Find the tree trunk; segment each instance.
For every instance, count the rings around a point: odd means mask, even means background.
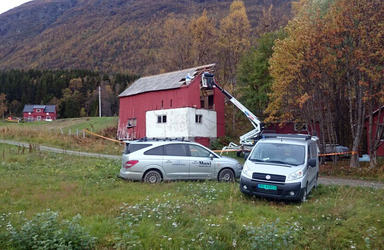
[[[349,89],[355,93],[356,101],[355,99],[356,105],[355,110],[353,110],[353,101],[350,93],[349,99],[350,105],[349,109],[350,117],[350,124],[352,132],[353,142],[352,149],[353,153],[352,154],[350,163],[350,167],[359,167],[359,156],[358,154],[360,142],[362,134],[365,115],[365,107],[363,101],[363,87],[359,85],[359,80],[361,77],[358,79],[352,77],[353,87]],[[355,113],[355,116],[352,114]],[[350,82],[349,85],[350,87]]]
[[[376,123],[376,129],[374,133],[372,141],[372,155],[370,155],[370,167],[372,168],[376,166],[377,166],[377,151],[381,144],[381,138],[383,137],[384,131],[384,115],[382,120],[380,119],[381,117],[382,111],[382,107],[379,107],[378,113],[378,117]],[[372,126],[373,128],[373,123]]]
[[[373,160],[374,153],[374,149],[373,145],[374,145],[375,138],[373,135],[373,104],[371,99],[368,104],[369,121],[368,122],[368,142],[367,140],[368,146],[368,151],[370,158],[370,168],[374,168],[375,166],[375,164]],[[371,95],[371,87],[369,90],[369,94]]]

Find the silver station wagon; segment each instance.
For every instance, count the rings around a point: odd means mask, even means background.
[[[234,181],[234,179],[239,177],[242,169],[242,165],[237,160],[230,158],[218,155],[200,144],[186,141],[166,140],[151,140],[143,139],[135,141],[125,141],[126,145],[125,150],[122,156],[122,164],[119,176],[125,179],[142,181],[150,183],[156,183],[167,180],[174,180],[209,179],[221,181]]]

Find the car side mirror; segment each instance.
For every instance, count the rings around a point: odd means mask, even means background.
[[[209,155],[209,157],[212,161],[214,157],[214,156],[211,152]]]
[[[308,161],[308,165],[312,167],[316,167],[317,161],[315,158],[313,159],[309,159]]]

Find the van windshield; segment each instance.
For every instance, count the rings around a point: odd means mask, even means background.
[[[288,144],[274,143],[258,143],[255,147],[249,159],[249,160],[257,162],[263,162],[283,164],[291,165],[296,166],[303,164],[305,161],[305,146],[301,145]]]

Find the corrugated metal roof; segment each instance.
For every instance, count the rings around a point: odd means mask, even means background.
[[[45,109],[46,105],[34,105],[33,108],[36,109]]]
[[[190,76],[194,77],[203,70],[207,70],[215,66],[215,64],[210,64],[187,69],[166,73],[151,76],[143,77],[137,80],[129,87],[118,96],[122,97],[134,95],[146,92],[163,90],[179,88],[183,85],[187,85],[191,82],[186,81],[186,77]]]
[[[24,112],[32,112],[33,110],[33,106],[35,105],[25,105],[23,111]]]
[[[25,105],[23,111],[24,112],[33,112],[33,109],[44,109],[44,112],[48,112],[50,113],[55,112],[55,105]]]
[[[45,108],[45,112],[47,112],[51,113],[55,112],[55,105],[46,105]]]

